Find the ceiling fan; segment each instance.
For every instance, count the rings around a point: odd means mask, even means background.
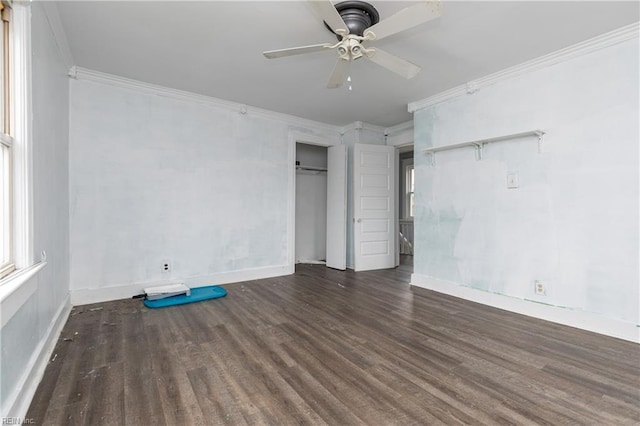
[[[329,88],[336,88],[341,86],[348,73],[351,61],[365,57],[383,67],[408,79],[413,78],[421,70],[419,66],[377,48],[367,47],[363,44],[384,38],[437,18],[442,14],[440,0],[422,0],[417,4],[404,9],[380,22],[378,12],[373,6],[363,1],[344,1],[334,5],[330,0],[308,0],[315,11],[324,22],[325,26],[337,36],[338,40],[337,44],[325,43],[263,52],[266,58],[270,59],[335,49],[339,56],[327,86]]]

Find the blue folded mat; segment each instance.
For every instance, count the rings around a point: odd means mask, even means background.
[[[227,292],[224,288],[216,285],[202,287],[192,288],[189,296],[185,295],[181,295],[164,298],[163,299],[149,300],[145,299],[143,302],[146,307],[151,308],[159,308],[178,305],[186,304],[205,300],[218,298],[226,296]]]

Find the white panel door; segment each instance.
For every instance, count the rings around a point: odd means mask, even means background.
[[[346,186],[347,176],[347,150],[345,145],[337,145],[328,148],[327,179],[327,226],[326,249],[326,266],[337,269],[346,270],[346,232],[347,210],[347,195]]]
[[[359,271],[390,268],[395,267],[395,160],[395,147],[361,144],[355,144],[353,172],[354,180],[354,270]]]

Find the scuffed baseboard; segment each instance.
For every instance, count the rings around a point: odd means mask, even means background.
[[[71,289],[71,304],[75,306],[129,298],[142,293],[144,288],[175,283],[182,283],[192,288],[210,285],[216,285],[233,283],[279,276],[289,275],[292,273],[290,265],[281,265],[281,266],[257,268],[213,274],[203,276],[183,278],[178,278],[160,281],[151,281],[89,289]]]
[[[16,419],[25,419],[26,414],[54,350],[60,335],[71,310],[70,296],[68,294],[64,301],[59,308],[54,317],[45,335],[41,340],[32,355],[22,379],[18,385],[14,394],[9,397],[7,406],[11,407],[3,414],[3,418]]]
[[[637,324],[603,316],[585,311],[550,305],[490,292],[418,274],[412,274],[411,285],[423,288],[501,309],[597,333],[630,341],[640,343],[640,328]]]

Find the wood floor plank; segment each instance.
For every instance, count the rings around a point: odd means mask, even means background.
[[[86,413],[86,424],[95,425],[102,425],[125,424],[124,416],[125,412],[124,405],[124,367],[122,362],[118,363],[111,363],[102,367],[97,368],[92,374],[91,390],[88,401],[85,407]]]
[[[149,340],[147,333],[151,327],[145,327],[140,308],[131,312],[122,314],[124,347],[125,354],[124,365],[124,392],[125,398],[124,417],[126,425],[167,424],[163,412],[157,385],[158,378],[154,373],[151,357],[156,349],[154,342]]]
[[[299,265],[294,275],[227,285],[228,297],[189,305],[149,310],[137,299],[74,307],[61,335],[27,415],[38,424],[217,425],[291,425],[532,424],[636,425],[640,423],[640,345],[492,308],[408,285],[412,267],[405,264],[396,269],[366,272],[338,271],[319,265]]]
[[[62,390],[57,386],[64,367],[69,363],[61,360],[69,360],[68,354],[70,346],[66,340],[64,331],[59,338],[52,355],[47,365],[46,372],[30,405],[26,418],[33,419],[35,424],[44,424],[45,417],[48,409],[54,405],[54,396]],[[71,320],[67,319],[67,323]]]
[[[192,386],[202,413],[208,424],[221,425],[227,424],[240,425],[247,425],[248,423],[239,408],[236,402],[237,398],[230,390],[226,384],[220,377],[217,371],[203,366],[187,372],[188,377]]]

